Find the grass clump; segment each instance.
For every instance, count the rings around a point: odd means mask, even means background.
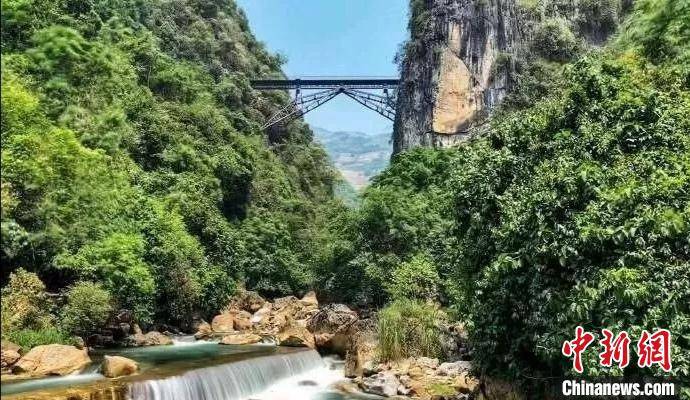
[[[382,361],[386,361],[410,357],[424,356],[429,357],[437,357],[441,354],[440,337],[440,331],[436,324],[439,317],[439,311],[433,306],[418,300],[399,299],[386,306],[379,314],[378,330],[379,338],[379,355]]]
[[[16,344],[19,345],[24,353],[28,352],[32,348],[40,345],[55,344],[65,344],[74,345],[75,343],[74,339],[60,329],[53,327],[47,327],[39,329],[24,329],[8,332],[6,335],[7,340]]]

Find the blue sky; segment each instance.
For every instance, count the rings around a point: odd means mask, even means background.
[[[406,29],[407,24],[408,0],[236,0],[246,13],[255,36],[266,45],[270,51],[283,53],[289,59],[283,70],[289,76],[396,76],[398,72],[393,60],[399,46],[408,36]],[[310,124],[334,131],[341,130],[374,133],[391,132],[393,123],[346,97],[341,95],[304,116]]]

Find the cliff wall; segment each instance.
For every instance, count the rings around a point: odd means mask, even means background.
[[[397,113],[394,125],[394,154],[418,146],[445,147],[465,140],[515,86],[519,71],[528,63],[536,59],[544,59],[552,63],[566,62],[593,45],[601,44],[614,31],[621,17],[630,6],[629,1],[609,0],[594,2],[584,0],[567,2],[547,0],[524,1],[508,0],[412,0],[409,27],[411,37],[400,55],[401,83],[398,93]]]

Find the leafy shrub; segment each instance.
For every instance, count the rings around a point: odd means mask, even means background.
[[[98,328],[104,325],[113,310],[111,294],[99,284],[90,282],[78,282],[70,287],[67,293],[67,301],[61,312],[62,316],[61,323],[65,330],[77,335],[83,336],[93,332]]]
[[[1,290],[2,298],[2,329],[3,335],[24,329],[37,330],[48,328],[52,322],[52,316],[50,315],[51,305],[47,295],[45,286],[35,273],[29,272],[21,268],[9,274],[9,283]]]
[[[550,18],[540,23],[535,29],[532,41],[532,47],[535,52],[548,60],[554,61],[565,62],[572,60],[578,54],[580,45],[577,39],[571,30],[569,22],[567,20],[559,18]]]
[[[418,254],[408,261],[401,264],[393,270],[390,281],[386,285],[386,289],[393,300],[406,299],[433,300],[437,298],[440,281],[436,268],[432,260],[426,254]]]
[[[138,235],[127,235],[116,233],[102,240],[86,244],[74,255],[61,255],[57,257],[55,263],[60,268],[72,270],[81,279],[98,280],[108,292],[113,294],[121,307],[133,310],[138,321],[144,323],[149,322],[153,314],[155,282],[148,266],[143,259],[143,255],[145,248],[142,237]],[[70,294],[76,289],[75,295],[80,295],[81,291],[88,290],[88,284],[81,284],[70,289]],[[90,289],[99,292],[95,286]]]
[[[598,41],[602,41],[615,31],[622,11],[621,6],[623,2],[619,0],[578,0],[578,10],[582,13],[578,17],[577,23],[579,27],[579,31],[590,38]]]
[[[378,319],[379,355],[382,361],[393,360],[402,358],[423,356],[430,357],[437,357],[441,354],[440,347],[440,332],[438,326],[439,312],[434,306],[415,300],[401,299],[391,303],[379,312]]]

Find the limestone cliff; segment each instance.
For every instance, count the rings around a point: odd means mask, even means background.
[[[401,84],[399,88],[396,120],[394,126],[394,154],[418,146],[443,147],[457,143],[468,137],[472,131],[505,97],[514,85],[519,64],[536,57],[543,57],[552,62],[566,62],[586,46],[603,42],[615,28],[625,9],[629,7],[628,0],[581,1],[536,0],[412,0],[409,27],[411,37],[400,56]]]

